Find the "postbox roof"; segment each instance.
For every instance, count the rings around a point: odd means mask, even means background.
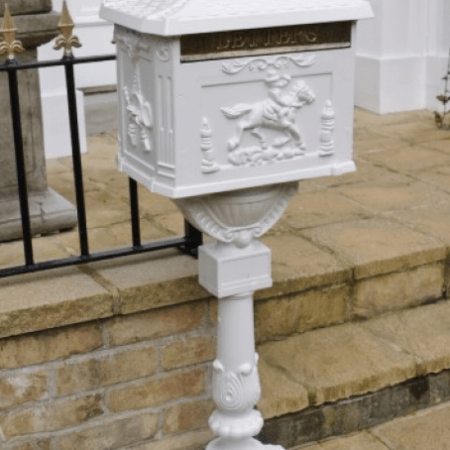
[[[358,20],[372,17],[372,11],[368,0],[103,0],[100,17],[115,23],[143,33],[165,36],[172,36],[201,33],[307,24]]]

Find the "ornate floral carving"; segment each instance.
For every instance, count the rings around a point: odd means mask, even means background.
[[[184,199],[174,200],[177,204],[189,221],[197,227],[219,241],[226,243],[233,243],[239,247],[247,247],[253,239],[261,236],[277,222],[283,213],[290,199],[297,190],[298,182],[268,186],[224,193],[214,194],[201,197],[189,197]]]
[[[319,156],[329,156],[334,154],[334,150],[335,146],[333,138],[334,125],[335,121],[335,112],[334,112],[331,100],[327,100],[323,109],[321,117],[322,121],[321,126],[320,135]]]
[[[150,103],[146,101],[142,93],[141,83],[139,70],[136,70],[131,93],[126,85],[123,89],[123,92],[126,104],[126,109],[128,113],[128,135],[133,146],[137,147],[139,142],[141,142],[144,148],[144,150],[148,152],[152,150],[151,136],[151,132],[153,125],[153,118],[152,109]]]
[[[259,381],[257,366],[259,356],[255,353],[255,362],[252,364],[243,364],[236,372],[226,371],[220,360],[215,360],[213,364],[214,371],[213,384],[213,396],[216,406],[221,410],[232,413],[241,413],[254,408],[259,399],[261,392]]]
[[[291,81],[290,75],[282,75],[273,69],[268,72],[265,81],[268,88],[268,98],[253,104],[239,104],[229,108],[220,108],[226,119],[234,119],[243,118],[237,123],[236,134],[228,142],[228,161],[235,166],[248,165],[261,165],[276,161],[288,159],[304,155],[306,148],[296,122],[296,112],[306,104],[310,104],[315,100],[315,96],[311,89],[303,81],[297,80],[288,94],[284,94],[283,90]],[[247,130],[257,138],[259,145],[245,148],[240,147],[244,134]],[[281,135],[275,139],[271,145],[261,130],[268,129],[279,131]],[[293,141],[294,146],[286,146]]]
[[[131,30],[116,26],[114,33],[114,41],[123,46],[128,55],[135,65],[138,63],[139,57],[139,52],[143,51],[147,52],[147,60],[149,55],[149,51],[151,47],[143,35],[138,33]]]
[[[245,60],[237,59],[230,62],[226,62],[222,64],[222,70],[226,73],[232,75],[236,74],[247,68],[251,71],[257,70],[264,71],[270,66],[276,69],[288,68],[293,64],[302,68],[311,66],[315,61],[315,55],[307,55],[305,56],[281,56],[274,58],[254,58]]]
[[[202,127],[200,132],[201,140],[201,150],[203,153],[203,158],[201,164],[203,173],[208,174],[214,173],[220,170],[220,166],[214,159],[214,150],[212,142],[212,131],[209,124],[208,120],[204,117]]]

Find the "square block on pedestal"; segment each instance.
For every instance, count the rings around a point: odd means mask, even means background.
[[[228,296],[257,290],[272,286],[271,269],[271,250],[267,247],[259,242],[254,242],[247,247],[242,249],[220,244],[208,244],[204,245],[199,248],[199,281],[202,286],[214,295],[220,298]]]

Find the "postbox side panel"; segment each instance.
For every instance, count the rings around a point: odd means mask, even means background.
[[[116,27],[115,35],[118,51],[118,92],[121,116],[119,133],[120,147],[117,160],[119,169],[137,181],[147,186],[150,190],[169,194],[174,191],[175,183],[174,109],[173,88],[173,52],[177,50],[177,39],[163,39]]]
[[[183,122],[176,130],[177,166],[177,181],[172,196],[183,197],[342,173],[354,170],[352,154],[354,51],[350,48],[337,50],[281,54],[180,64],[176,70],[177,115]]]

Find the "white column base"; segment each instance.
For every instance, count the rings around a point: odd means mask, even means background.
[[[400,56],[385,58],[359,55],[356,59],[356,70],[355,103],[358,107],[381,114],[424,109],[426,105],[427,56]]]

